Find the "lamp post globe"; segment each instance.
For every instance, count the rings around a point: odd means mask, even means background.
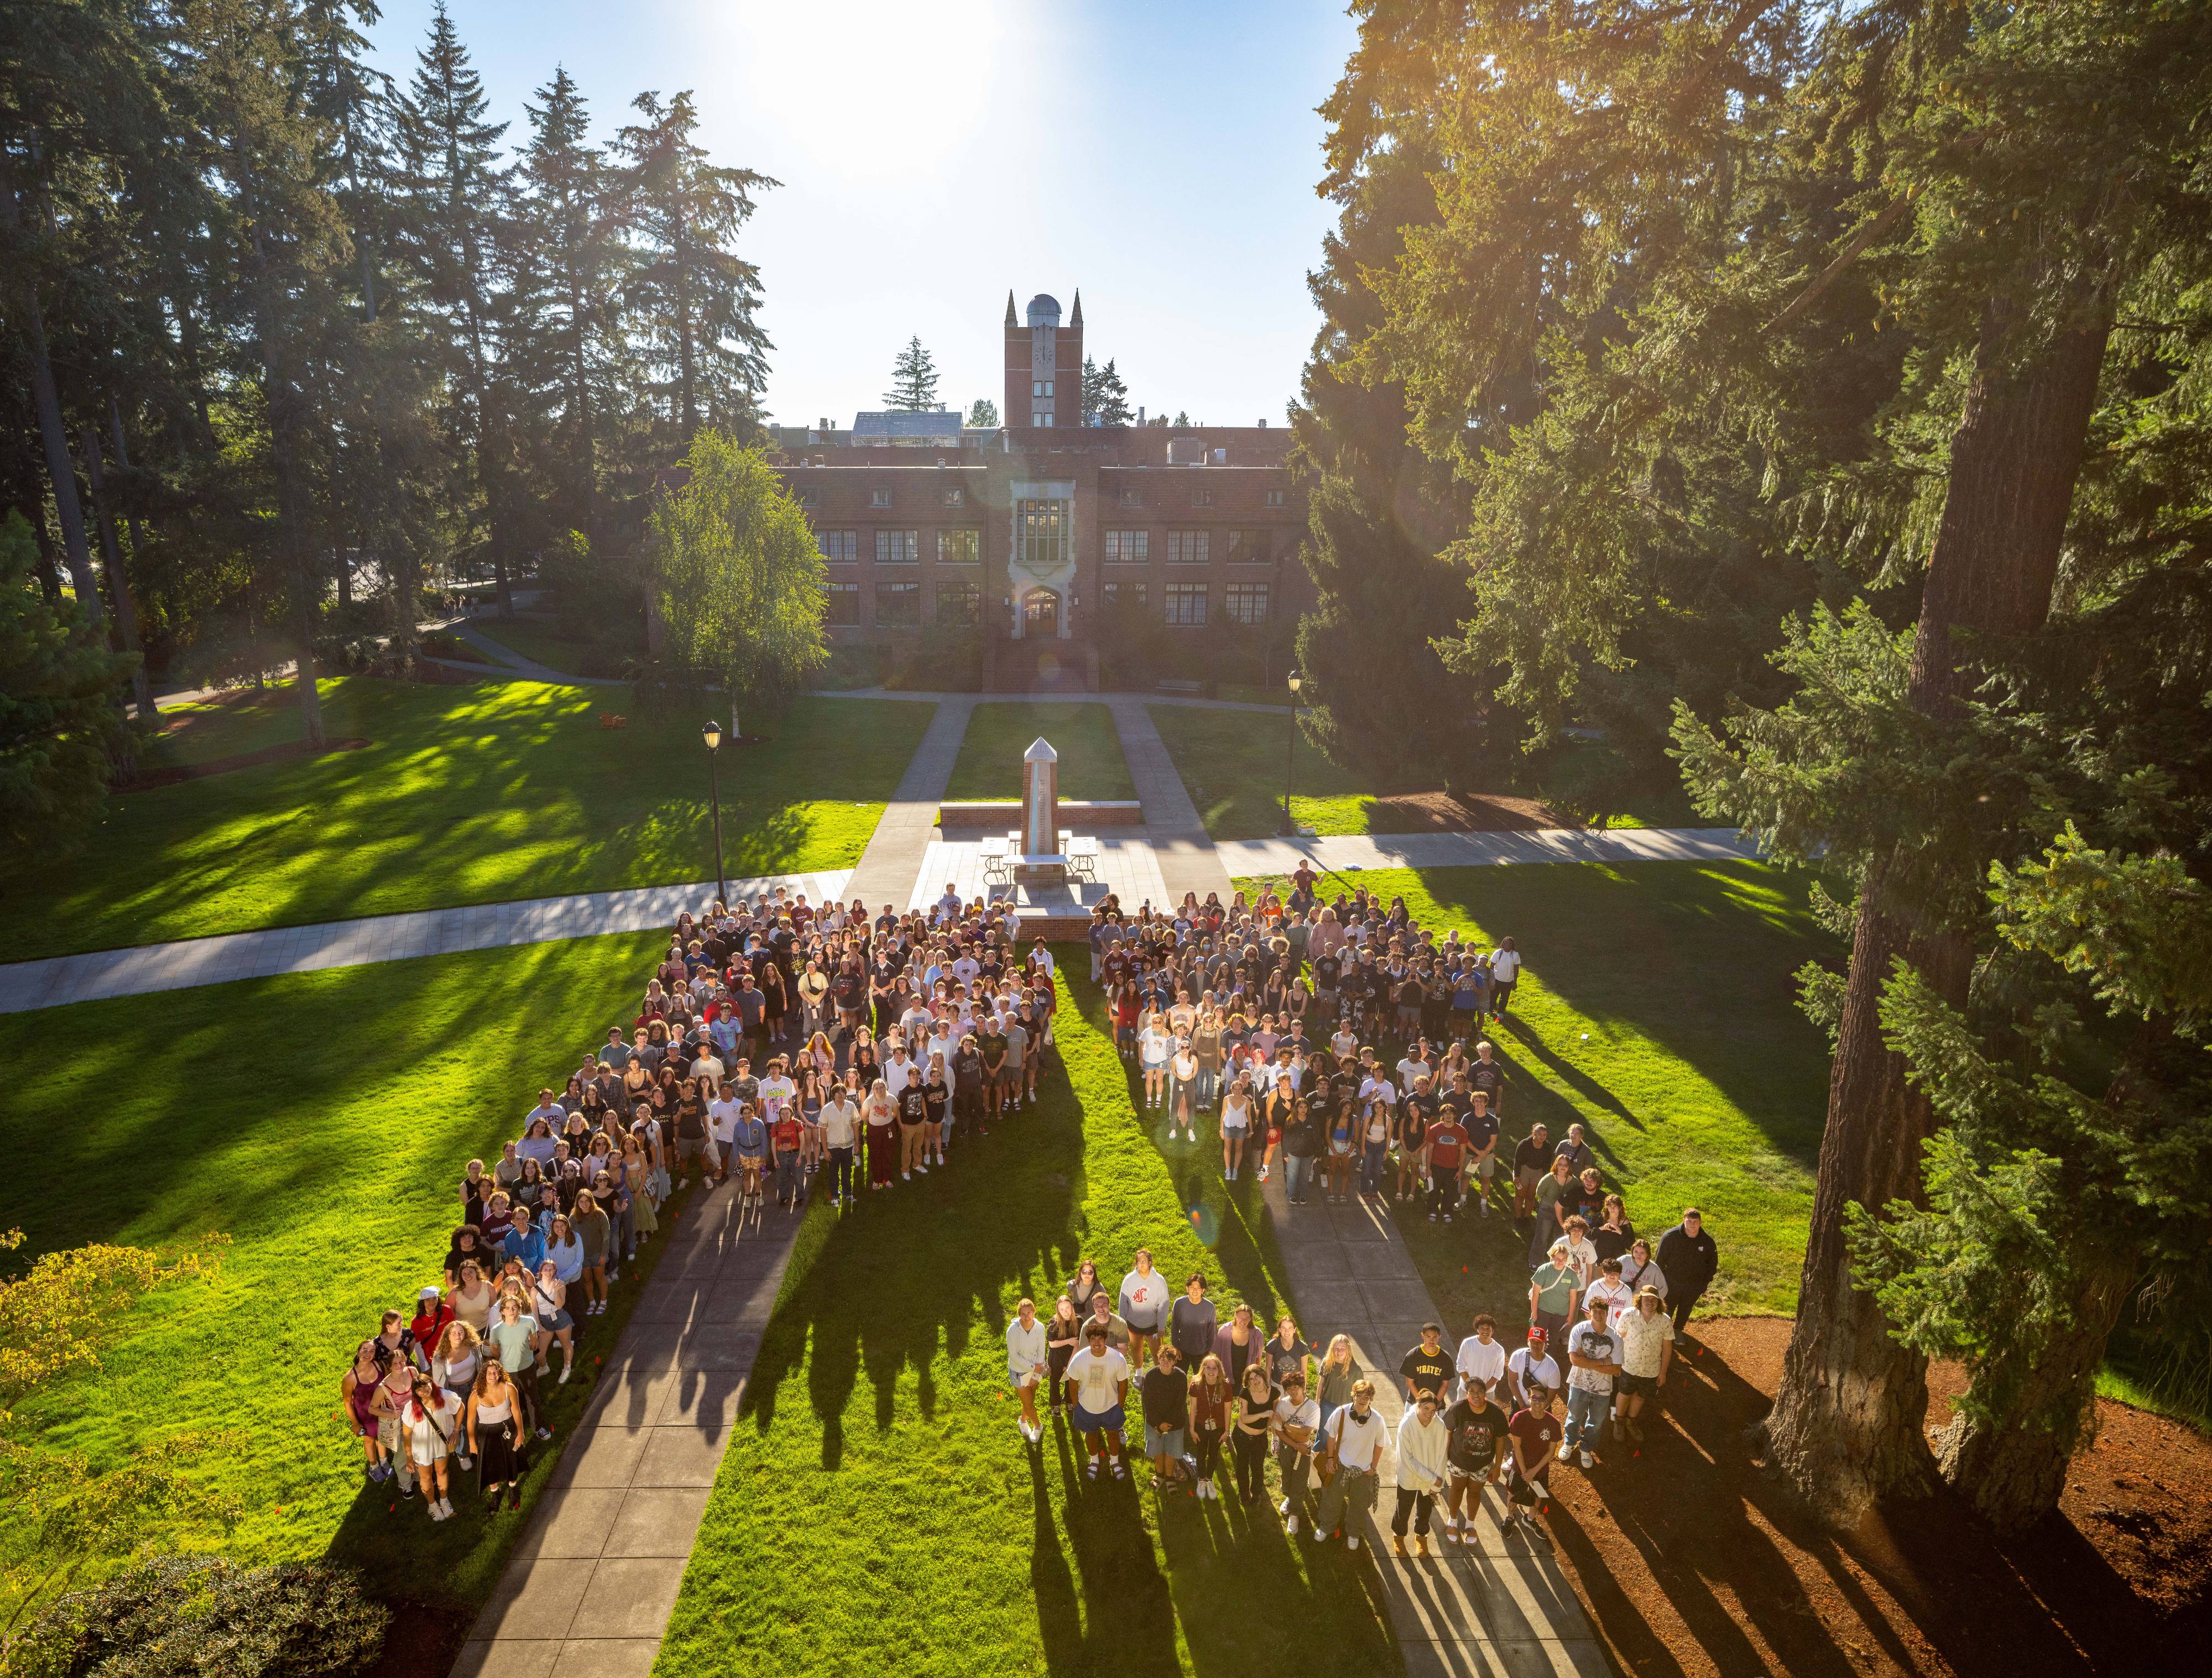
[[[716,867],[718,904],[726,904],[726,886],[720,821],[718,774],[719,748],[723,739],[723,729],[718,721],[710,719],[702,726],[702,737],[708,753],[710,776],[710,803]]]
[[[1286,681],[1291,699],[1286,755],[1285,784],[1279,831],[1280,837],[1295,837],[1296,828],[1291,812],[1291,784],[1294,768],[1297,702],[1303,678],[1294,666],[1287,674]]]

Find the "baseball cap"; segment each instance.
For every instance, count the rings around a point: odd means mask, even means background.
[[[1531,1342],[1548,1342],[1548,1331],[1541,1325],[1531,1325],[1528,1330],[1528,1337]]]
[[[425,1284],[418,1292],[418,1299],[442,1298],[442,1289],[436,1284]]]

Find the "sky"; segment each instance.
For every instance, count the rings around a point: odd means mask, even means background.
[[[1001,399],[1005,298],[1051,293],[1066,312],[1081,287],[1089,353],[1116,362],[1133,403],[1211,424],[1280,424],[1319,321],[1304,282],[1333,215],[1313,188],[1322,172],[1320,104],[1336,81],[1356,33],[1339,0],[448,0],[510,143],[525,138],[524,103],[564,64],[590,101],[599,138],[611,134],[640,91],[694,89],[703,142],[717,161],[775,177],[740,246],[763,269],[765,327],[773,342],[766,409],[778,422],[804,424],[881,407],[895,354],[917,334],[934,358],[947,406]],[[433,0],[389,0],[372,34],[380,66],[404,80],[433,10]]]

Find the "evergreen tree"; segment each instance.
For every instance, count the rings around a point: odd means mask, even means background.
[[[630,231],[633,266],[623,294],[639,345],[677,445],[668,454],[680,454],[703,422],[743,439],[757,431],[769,340],[754,318],[761,295],[758,270],[734,251],[738,236],[755,208],[753,194],[779,184],[756,172],[714,165],[693,137],[698,122],[690,92],[679,93],[665,102],[650,91],[633,102],[643,120],[620,130],[614,149],[624,161],[618,184]]]
[[[939,409],[938,375],[928,351],[923,347],[917,335],[910,337],[909,342],[895,358],[892,388],[881,397],[887,409],[896,411],[922,412]]]
[[[978,398],[971,406],[965,424],[969,428],[983,429],[994,429],[999,427],[1000,421],[997,404],[987,398]]]
[[[1134,417],[1127,399],[1127,388],[1112,359],[1101,367],[1087,356],[1083,369],[1083,399],[1084,423],[1087,426],[1127,426]]]

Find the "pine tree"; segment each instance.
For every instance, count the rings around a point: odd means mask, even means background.
[[[762,295],[758,270],[735,252],[737,239],[755,209],[754,194],[779,184],[753,171],[714,165],[693,137],[698,123],[691,95],[687,90],[664,102],[657,93],[643,93],[632,104],[644,119],[619,130],[614,148],[624,162],[618,185],[631,233],[632,269],[624,290],[634,329],[676,444],[666,457],[678,456],[703,422],[744,439],[757,430],[769,339],[754,318]]]
[[[939,406],[938,375],[928,351],[923,347],[917,334],[895,358],[892,387],[882,398],[887,409],[895,411],[918,412],[936,411]]]
[[[989,399],[979,398],[975,401],[970,409],[965,422],[966,427],[978,429],[995,429],[1001,424],[997,405]]]
[[[1111,358],[1103,367],[1086,356],[1083,374],[1083,399],[1084,418],[1085,426],[1127,426],[1134,417],[1127,399],[1127,391]]]

